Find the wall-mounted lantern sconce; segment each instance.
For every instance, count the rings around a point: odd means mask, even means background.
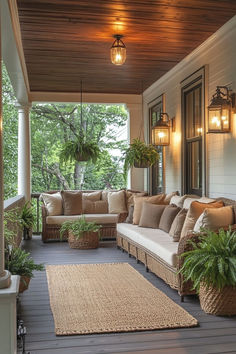
[[[235,93],[231,93],[227,86],[217,86],[216,92],[212,97],[210,105],[208,107],[208,133],[225,133],[230,132],[231,126],[231,113],[233,108],[235,108]]]
[[[160,113],[160,118],[157,122],[152,128],[152,144],[155,146],[168,146],[170,143],[170,128],[172,125],[172,131],[175,131],[175,118],[171,119],[170,119],[168,114],[166,113]],[[167,117],[164,121],[163,117]]]

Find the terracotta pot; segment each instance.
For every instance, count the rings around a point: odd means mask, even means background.
[[[200,304],[202,309],[209,314],[220,315],[225,316],[225,315],[229,316],[236,315],[236,300],[235,302],[236,294],[236,287],[228,286],[225,287],[220,290],[215,288],[211,286],[207,288],[204,283],[201,283],[199,293]]]
[[[24,291],[28,289],[29,283],[31,278],[27,276],[21,276],[20,278],[19,293],[23,293]]]
[[[148,168],[150,167],[150,163],[145,161],[141,161],[143,160],[139,161],[135,161],[134,163],[134,167],[137,168]]]

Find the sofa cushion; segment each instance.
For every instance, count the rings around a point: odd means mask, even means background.
[[[181,233],[184,223],[186,216],[188,211],[185,209],[181,209],[177,215],[176,216],[171,226],[169,233],[170,236],[173,237],[173,241],[178,242],[180,238]]]
[[[48,215],[52,216],[57,215],[61,215],[63,214],[63,210],[62,197],[60,193],[61,192],[59,192],[51,194],[43,193],[40,196],[46,206]]]
[[[114,214],[127,212],[126,203],[126,198],[125,200],[126,194],[124,190],[120,190],[122,191],[112,192],[108,192],[108,209],[109,213]]]
[[[159,225],[159,228],[164,231],[168,233],[170,229],[174,219],[180,210],[180,208],[172,204],[167,206],[166,206],[161,217]]]
[[[108,213],[108,203],[105,201],[100,200],[96,201],[86,200],[83,199],[83,206],[82,204],[83,209],[83,213],[86,214],[104,214]]]
[[[195,224],[200,215],[201,215],[206,208],[219,208],[223,206],[223,202],[203,203],[201,203],[197,201],[193,201],[191,204],[187,214],[186,217],[181,233],[181,238],[187,235],[188,233],[193,231],[194,227]]]
[[[145,248],[152,253],[156,255],[163,260],[168,264],[174,267],[178,266],[177,265],[177,261],[178,243],[172,241],[172,238],[168,237],[167,233],[159,229],[153,229],[143,228],[136,225],[121,223],[117,225],[117,231],[136,243]]]
[[[160,205],[154,204],[147,202],[143,202],[140,220],[139,222],[139,226],[141,227],[154,228],[158,228],[159,226],[160,220],[164,210],[166,207],[166,205]]]
[[[117,214],[87,214],[83,215],[75,215],[67,216],[63,215],[59,216],[50,216],[46,217],[46,223],[52,225],[56,225],[54,224],[61,225],[63,222],[68,221],[74,221],[83,216],[84,216],[87,221],[90,221],[95,222],[98,224],[113,224],[118,222],[118,219],[119,215]]]
[[[165,194],[158,194],[160,195],[148,196],[140,197],[134,196],[134,209],[133,220],[133,224],[139,224],[140,219],[141,215],[143,202],[148,202],[154,204],[161,204],[161,205],[165,204],[164,202]]]
[[[61,192],[63,205],[64,215],[77,215],[82,213],[82,192],[80,191],[68,191],[62,190]]]
[[[93,192],[88,192],[90,193],[84,192],[82,192],[82,198],[83,202],[87,200],[92,201],[97,201],[101,200],[102,192],[103,191],[95,191]]]
[[[148,194],[145,192],[138,192],[126,191],[126,200],[127,210],[129,210],[129,207],[134,204],[134,196],[140,197],[145,196]]]
[[[234,220],[234,217],[233,210],[232,206],[224,206],[226,207],[205,209],[203,213],[201,214],[197,220],[193,230],[195,232],[200,232],[202,227],[205,228],[212,230],[217,230],[222,227],[226,227],[233,224]]]

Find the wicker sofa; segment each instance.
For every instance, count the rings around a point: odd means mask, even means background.
[[[182,275],[177,272],[181,267],[183,260],[180,256],[185,252],[191,249],[191,245],[189,243],[189,238],[197,242],[197,234],[191,233],[184,237],[178,242],[174,242],[167,233],[159,229],[153,229],[140,227],[136,225],[124,223],[117,224],[117,247],[128,253],[129,257],[134,256],[139,264],[141,261],[145,266],[147,272],[149,270],[165,281],[170,287],[178,291],[182,301],[184,300],[184,296],[195,294],[195,292],[192,288],[192,282],[185,282]],[[224,198],[217,198],[217,201],[222,201],[226,207],[232,204],[234,212],[234,219],[232,229],[236,229],[236,201]]]
[[[57,241],[61,240],[60,235],[60,229],[61,225],[64,221],[71,220],[75,220],[82,215],[63,215],[63,213],[60,215],[56,215],[50,216],[46,204],[44,203],[42,195],[41,195],[40,199],[42,203],[41,207],[42,213],[42,241],[45,242],[53,241]],[[88,213],[84,214],[87,221],[94,221],[100,225],[101,225],[100,233],[101,239],[116,239],[116,224],[124,222],[127,216],[127,205],[126,207],[126,211],[119,213],[108,213],[108,212],[96,214],[97,213]],[[93,193],[99,191],[86,190],[81,193]],[[124,193],[139,193],[139,191],[128,190]],[[46,192],[48,194],[54,194],[59,192],[54,190]],[[69,234],[65,233],[63,239],[67,240]],[[102,193],[108,191],[101,191]]]

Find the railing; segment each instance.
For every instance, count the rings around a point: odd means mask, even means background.
[[[32,205],[35,211],[36,223],[35,227],[33,231],[33,234],[40,234],[42,232],[42,228],[40,214],[40,203],[39,198],[41,193],[32,193],[31,195],[32,201],[31,199]]]

